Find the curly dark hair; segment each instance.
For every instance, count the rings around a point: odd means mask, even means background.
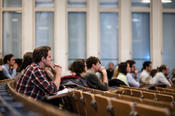
[[[93,56],[89,57],[86,61],[87,67],[89,70],[92,66],[92,64],[96,65],[98,61],[101,65],[100,59],[99,61],[99,58],[95,57],[96,56]]]
[[[70,65],[69,69],[71,72],[75,72],[77,76],[78,75],[79,75],[83,72],[85,72],[85,63],[86,63],[84,59],[78,59],[76,60]]]
[[[33,60],[35,63],[39,63],[40,62],[42,57],[46,58],[48,55],[48,51],[49,51],[52,49],[48,46],[40,46],[42,47],[35,48],[33,52]]]

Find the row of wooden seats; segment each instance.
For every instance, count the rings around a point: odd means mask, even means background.
[[[172,95],[175,99],[175,90],[174,92],[175,89],[173,88],[169,89],[171,88],[166,88],[156,87],[156,90],[150,90],[145,88],[141,88],[131,87],[121,85],[121,86],[120,90],[122,88],[126,88],[131,89],[145,91],[155,93],[159,93],[168,95]],[[172,92],[172,90],[173,90],[173,91]]]
[[[120,99],[114,98],[109,97],[98,94],[93,94],[89,92],[83,92],[79,90],[75,90],[72,97],[74,102],[74,105],[77,109],[79,114],[85,116],[95,115],[108,116],[127,116],[131,115],[135,116],[136,114],[140,116],[147,116],[151,114],[152,115],[162,116],[166,116],[170,115],[170,113],[168,109],[156,107],[154,106],[149,106],[147,105],[134,102],[131,102],[124,99]]]
[[[120,94],[112,93],[108,91],[102,91],[94,89],[82,87],[81,86],[77,88],[84,91],[90,91],[90,92],[95,94],[99,94],[109,97],[114,97],[119,99],[123,99],[129,101],[141,103],[154,106],[160,107],[164,107],[168,108],[171,112],[175,112],[175,107],[172,103],[168,102],[165,102],[166,97],[164,98],[158,96],[159,100],[160,101],[155,100],[155,96],[154,92],[153,94],[149,92],[143,92],[144,98],[143,100],[142,97],[128,96],[129,95]]]
[[[173,88],[168,88],[156,87],[156,90],[161,91],[171,92],[175,92],[175,89]]]
[[[49,104],[39,101],[36,100],[32,98],[21,94],[15,91],[14,82],[15,81],[11,81],[8,83],[8,87],[11,93],[14,97],[16,101],[23,103],[24,106],[28,109],[32,111],[33,111],[37,112],[43,116],[75,116],[75,114],[65,111],[62,111],[58,109],[58,107],[53,106]]]
[[[157,93],[145,91],[140,90],[128,89],[127,88],[122,90],[122,94],[133,96],[138,97],[150,99],[155,100],[169,102],[174,103],[174,97],[172,95],[168,95],[160,93]]]

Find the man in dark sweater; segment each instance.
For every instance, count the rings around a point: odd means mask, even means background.
[[[96,57],[90,56],[92,57],[89,57],[86,61],[87,66],[88,70],[84,76],[84,77],[87,81],[88,86],[91,88],[102,90],[108,90],[108,81],[106,69],[102,66],[101,65],[100,60]]]

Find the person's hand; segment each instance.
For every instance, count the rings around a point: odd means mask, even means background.
[[[108,83],[108,79],[106,70],[104,66],[101,66],[99,69],[100,73],[101,72],[103,76],[103,81],[104,83]]]
[[[18,64],[16,62],[13,66],[13,69],[17,70],[16,69],[18,68]]]
[[[134,73],[137,77],[138,72],[138,71],[139,70],[135,69]]]
[[[105,67],[103,66],[102,65],[99,69],[99,70],[102,74],[105,70],[106,71]]]
[[[57,75],[61,76],[62,71],[62,67],[59,65],[54,64],[53,69]]]

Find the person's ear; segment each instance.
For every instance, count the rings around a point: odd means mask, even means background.
[[[11,63],[9,62],[11,61],[7,60],[7,64]]]
[[[45,61],[44,55],[41,59],[41,61]]]

